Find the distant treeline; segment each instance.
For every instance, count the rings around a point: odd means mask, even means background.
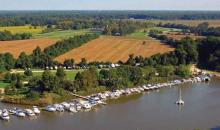
[[[18,40],[22,40],[29,39],[33,36],[32,35],[31,33],[21,33],[13,34],[9,31],[3,31],[1,32],[0,30],[0,41],[5,41]]]
[[[152,20],[150,19],[167,20],[172,20],[176,19],[185,20],[196,20],[201,19],[199,20],[212,19],[220,19],[220,13],[217,11],[1,11],[0,14],[0,26],[14,26],[30,24],[33,25],[50,25],[48,24],[59,25],[63,22],[66,21],[77,21],[71,25],[73,28],[77,28],[81,26],[89,26],[93,23],[93,26],[102,24],[103,19],[104,20],[117,19],[145,19]],[[80,22],[77,20],[83,20]],[[85,20],[90,22],[85,22]]]
[[[134,32],[141,29],[146,28],[150,26],[154,26],[154,24],[152,23],[147,22],[133,21],[120,20],[118,21],[110,21],[106,22],[106,25],[103,31],[104,36],[105,35],[108,35],[123,36]]]
[[[209,23],[207,22],[203,22],[205,23],[202,23],[195,27],[191,26],[189,26],[181,24],[174,24],[170,23],[164,24],[160,24],[157,26],[171,28],[183,29],[183,32],[188,33],[186,32],[190,32],[193,33],[197,35],[208,36],[220,36],[220,27],[209,27]]]

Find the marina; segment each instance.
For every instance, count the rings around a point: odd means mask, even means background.
[[[90,110],[94,107],[98,105],[108,105],[104,102],[110,99],[116,99],[122,96],[142,93],[147,91],[147,92],[169,87],[175,87],[181,84],[189,83],[206,82],[210,81],[212,79],[208,76],[204,75],[201,76],[199,76],[187,79],[180,80],[176,80],[165,83],[151,84],[144,84],[140,86],[132,88],[121,89],[119,90],[107,91],[103,93],[100,93],[84,97],[76,94],[72,94],[75,96],[79,98],[80,99],[75,99],[69,102],[63,102],[59,104],[55,104],[49,105],[43,108],[38,108],[37,106],[33,106],[30,110],[30,108],[21,109],[16,107],[11,109],[11,108],[7,109],[3,108],[0,112],[0,116],[2,120],[9,121],[10,119],[10,115],[21,117],[23,118],[27,116],[31,117],[39,115],[41,113],[40,109],[41,110],[48,112],[62,112],[67,111],[72,113],[76,113],[81,111],[82,110]],[[178,105],[184,105],[184,101],[182,99],[181,92],[181,88],[180,91],[179,100],[175,103]]]
[[[218,127],[220,123],[219,115],[220,111],[219,109],[220,104],[218,101],[220,97],[219,95],[220,91],[220,79],[216,77],[213,77],[210,82],[196,82],[192,83],[190,82],[170,87],[171,86],[151,91],[146,91],[141,93],[131,94],[128,96],[122,96],[117,99],[112,99],[105,102],[109,105],[99,106],[95,107],[89,111],[85,110],[76,113],[68,112],[49,112],[42,110],[38,116],[20,118],[10,115],[10,121],[0,121],[0,129],[8,130],[15,129],[23,129],[34,130],[39,129],[44,130],[51,129],[55,130],[66,129],[72,129],[83,130],[87,129],[94,130],[123,130],[121,129],[133,130],[140,129],[138,130],[152,129],[157,130],[165,128],[171,130],[184,129],[188,129],[192,130],[197,128],[204,129],[209,129]],[[182,98],[185,102],[185,106],[177,106],[175,103],[179,96],[179,88],[181,87]],[[1,108],[13,108],[15,105],[0,103]],[[25,109],[25,106],[18,106],[21,108]]]

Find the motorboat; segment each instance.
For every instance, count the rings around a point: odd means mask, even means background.
[[[35,116],[35,113],[30,109],[26,109],[24,110],[27,115],[30,116]]]
[[[23,110],[16,110],[16,114],[15,115],[19,117],[25,117],[26,115]]]
[[[75,107],[74,106],[70,106],[69,109],[70,112],[77,113],[77,111]]]
[[[51,112],[55,112],[56,110],[56,108],[52,106],[47,106],[45,109],[46,111]]]
[[[36,114],[40,114],[40,111],[38,107],[37,106],[33,106],[33,112]]]
[[[10,120],[10,118],[9,114],[7,110],[0,111],[2,112],[0,115],[0,117],[4,120],[8,120],[6,121]]]

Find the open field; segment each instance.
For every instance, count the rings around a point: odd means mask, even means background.
[[[39,25],[36,29],[32,26],[27,25],[25,26],[12,26],[4,27],[0,27],[0,31],[2,31],[6,30],[12,32],[13,34],[18,33],[33,33],[31,34],[41,33],[44,29],[44,27],[39,27]]]
[[[39,34],[34,35],[34,38],[42,38],[57,39],[63,39],[76,36],[78,35],[82,35],[90,32],[90,30],[88,29],[85,29],[81,30],[67,30],[59,31],[61,30],[56,30],[52,32]]]
[[[158,23],[162,22],[163,24],[168,23],[183,24],[190,26],[197,26],[199,24],[204,22],[208,22],[211,27],[220,27],[220,20],[156,20],[152,22]]]
[[[18,58],[18,56],[19,56],[21,52],[25,52],[27,54],[31,54],[34,49],[38,46],[42,49],[43,49],[57,42],[55,41],[57,40],[45,39],[31,39],[29,40],[24,40],[8,41],[0,41],[0,53],[4,53],[9,52],[16,58]]]
[[[174,49],[157,41],[152,39],[148,40],[141,40],[128,38],[120,37],[101,37],[86,44],[78,48],[72,50],[56,58],[57,61],[62,62],[66,59],[74,58],[77,63],[80,62],[81,58],[86,58],[89,62],[94,61],[110,61],[115,63],[119,61],[119,60],[123,61],[127,61],[129,54],[133,54],[137,56],[142,55],[140,56],[147,57],[148,57],[158,53],[166,53],[174,50]],[[143,44],[144,41],[146,41],[146,44]]]

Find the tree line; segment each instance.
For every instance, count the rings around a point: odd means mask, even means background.
[[[7,41],[18,40],[22,40],[29,39],[33,36],[32,35],[31,33],[21,33],[13,34],[9,31],[0,31],[0,41]]]
[[[59,95],[65,95],[66,91],[74,93],[85,91],[83,92],[89,92],[92,90],[108,90],[123,89],[137,85],[145,83],[150,83],[159,81],[164,82],[170,79],[180,77],[184,78],[190,76],[190,70],[188,66],[180,65],[182,66],[167,66],[145,67],[137,67],[128,65],[124,65],[117,68],[111,69],[103,69],[99,71],[94,67],[90,67],[89,69],[77,73],[74,79],[68,80],[66,78],[66,73],[63,68],[59,68],[55,74],[52,74],[49,70],[45,70],[41,76],[33,76],[30,70],[25,70],[24,75],[20,74],[7,73],[5,76],[5,81],[12,84],[5,91],[7,95],[15,95],[19,94],[19,89],[26,89],[26,92],[24,93],[28,99],[37,99],[41,97],[46,93],[55,93]],[[25,77],[29,77],[28,84],[24,86],[22,83]],[[160,75],[156,75],[157,72]]]
[[[182,24],[174,24],[170,23],[164,24],[161,23],[157,25],[161,27],[173,28],[182,29],[184,33],[188,33],[189,32],[193,33],[197,35],[206,36],[220,36],[220,27],[210,27],[208,22],[203,22],[205,23],[202,23],[196,26],[196,27],[184,25]]]
[[[1,11],[0,14],[0,26],[19,26],[29,24],[39,26],[39,25],[43,26],[51,24],[54,25],[58,24],[59,22],[64,20],[66,21],[79,19],[90,20],[94,20],[99,21],[105,19],[128,19],[132,18],[137,19],[145,19],[152,20],[150,19],[169,20],[178,20],[176,19],[185,20],[195,20],[216,19],[220,19],[220,16],[219,11]]]
[[[34,48],[32,55],[28,55],[24,52],[22,52],[16,60],[10,53],[0,54],[0,70],[9,70],[13,68],[20,68],[25,69],[34,67],[39,68],[44,68],[52,66],[59,65],[59,63],[53,60],[53,58],[62,54],[72,49],[80,46],[86,43],[91,40],[98,38],[100,36],[97,34],[84,34],[86,35],[77,36],[57,42],[57,43],[46,48],[45,48],[43,52],[38,46],[35,50]],[[68,63],[67,61],[66,64]]]
[[[153,56],[149,59],[148,60],[149,65],[156,64],[171,64],[175,65],[182,64],[196,63],[202,68],[211,70],[220,71],[220,38],[215,36],[209,36],[206,38],[197,40],[197,41],[192,40],[190,37],[187,37],[179,41],[180,40],[175,40],[171,38],[169,38],[165,35],[161,35],[161,33],[157,31],[153,30],[148,34],[152,37],[162,41],[164,43],[166,43],[176,48],[176,50],[175,51],[168,54],[162,55],[158,54]],[[140,57],[136,57],[136,61],[138,62],[140,61],[144,61],[144,58]],[[131,56],[130,56],[130,61],[127,62],[132,63],[137,63],[133,61],[135,58]]]

